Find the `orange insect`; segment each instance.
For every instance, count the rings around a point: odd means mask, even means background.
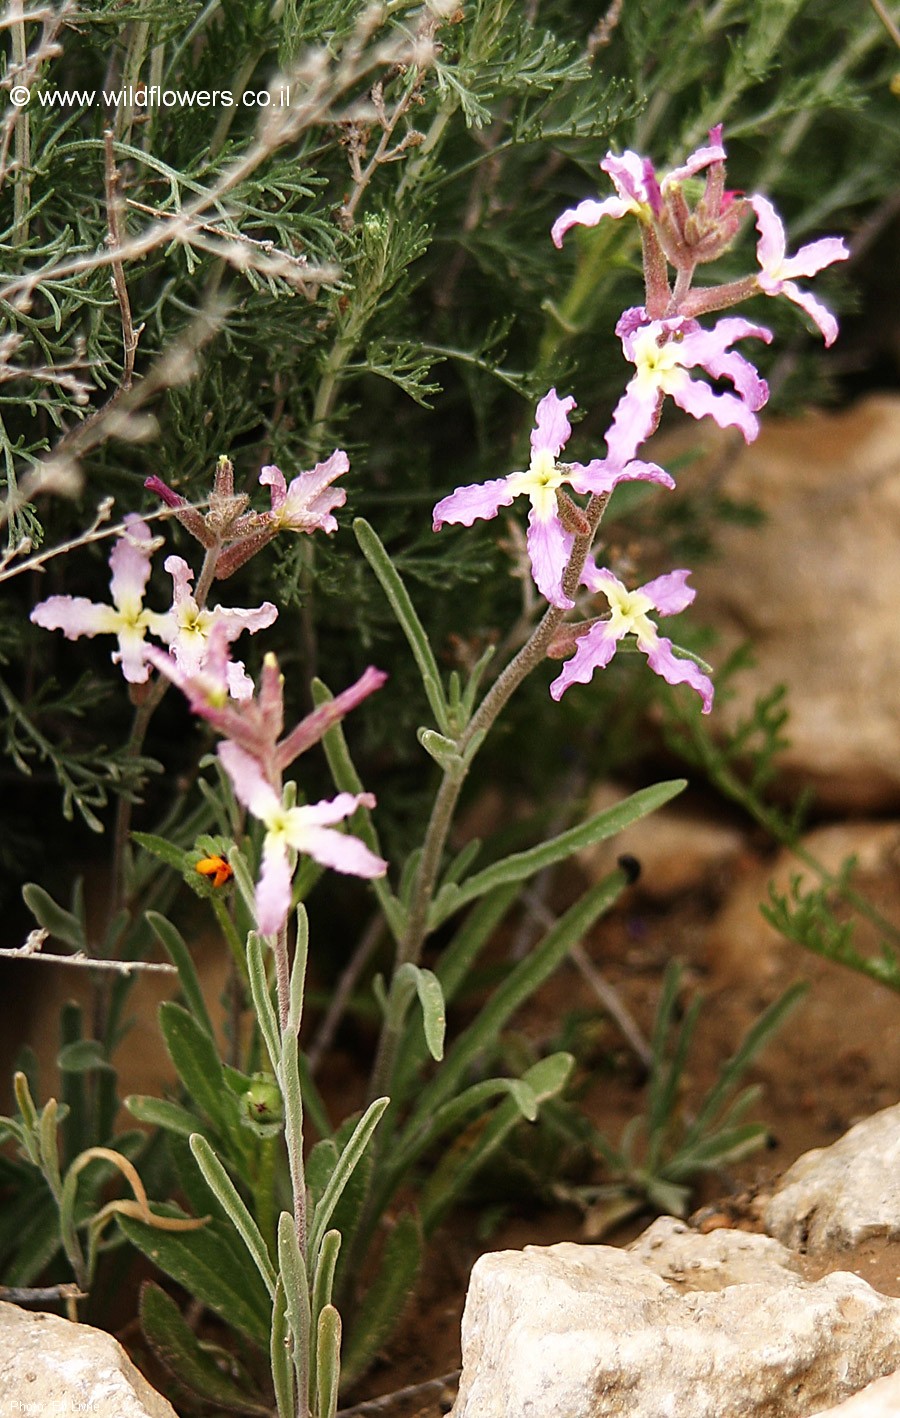
[[[216,888],[221,887],[233,877],[234,873],[226,858],[220,855],[214,855],[198,861],[195,865],[195,870],[202,875],[212,878],[212,885]]]

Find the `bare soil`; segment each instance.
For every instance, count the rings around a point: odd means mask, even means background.
[[[705,1232],[721,1225],[761,1231],[761,1204],[786,1169],[806,1150],[830,1145],[856,1121],[900,1100],[900,999],[889,990],[776,937],[755,911],[746,924],[747,950],[721,950],[721,926],[735,916],[724,909],[740,891],[752,901],[756,882],[764,884],[773,865],[770,855],[750,848],[727,868],[671,902],[652,902],[635,887],[626,905],[598,924],[587,944],[590,957],[647,1037],[651,1030],[663,972],[672,957],[683,965],[685,1000],[699,990],[706,997],[685,1076],[681,1105],[687,1116],[713,1084],[722,1065],[764,1007],[797,979],[809,982],[808,992],[745,1078],[762,1089],[752,1117],[767,1125],[768,1145],[733,1167],[699,1179],[692,1197],[690,1222]],[[422,1287],[407,1315],[402,1332],[347,1401],[357,1418],[435,1418],[448,1412],[456,1390],[452,1374],[460,1365],[459,1331],[469,1270],[482,1251],[596,1239],[591,1222],[575,1207],[522,1198],[518,1179],[510,1176],[513,1196],[488,1234],[484,1234],[485,1207],[502,1199],[503,1179],[491,1178],[499,1194],[457,1214],[437,1239]],[[581,1106],[610,1141],[617,1142],[625,1125],[645,1107],[645,1074],[630,1047],[602,1010],[580,972],[567,963],[515,1022],[537,1046],[559,1046],[559,1030],[568,1018],[596,1019],[596,1029],[582,1028],[592,1047],[577,1079]],[[855,1272],[884,1293],[900,1296],[900,1243],[874,1237],[852,1251],[804,1259],[804,1272],[811,1281],[837,1269]],[[859,883],[896,921],[900,875],[894,866]],[[603,1235],[603,1244],[627,1244],[653,1219],[649,1210]],[[555,908],[562,909],[576,882],[570,880]],[[450,1374],[446,1383],[420,1389],[413,1387]]]

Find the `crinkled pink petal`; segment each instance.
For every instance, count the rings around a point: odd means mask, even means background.
[[[566,531],[555,514],[547,519],[540,518],[534,506],[530,512],[526,542],[534,581],[541,593],[553,605],[563,608],[570,608],[574,603],[564,595],[562,588],[562,581],[574,540],[573,534]]]
[[[783,225],[772,203],[765,197],[754,194],[747,199],[756,216],[756,226],[760,234],[757,246],[757,259],[763,272],[778,273],[785,258],[786,248],[786,240]]]
[[[586,559],[579,582],[594,593],[601,592],[605,594],[608,588],[616,588],[624,592],[626,588],[607,568],[599,568],[594,557],[590,554]]]
[[[173,580],[173,605],[178,607],[186,600],[193,601],[192,586],[194,573],[185,560],[177,555],[171,555],[164,561],[164,567]]]
[[[271,491],[271,508],[273,512],[278,512],[284,503],[286,495],[286,481],[280,469],[275,465],[265,465],[261,470],[259,477],[260,484],[269,486]]]
[[[793,281],[785,281],[780,293],[805,311],[817,326],[822,334],[826,347],[830,347],[836,339],[839,332],[838,321],[828,308],[809,292],[801,291]]]
[[[302,753],[319,741],[330,728],[372,693],[380,689],[388,677],[386,673],[370,665],[356,682],[308,714],[284,739],[277,747],[277,767],[281,772]],[[262,702],[266,667],[264,663],[264,677],[260,695]]]
[[[365,844],[355,837],[326,827],[310,827],[304,830],[302,850],[322,865],[344,873],[365,878],[376,878],[384,875],[387,869],[387,863],[372,852]]]
[[[341,791],[334,799],[320,801],[314,804],[304,805],[296,811],[302,814],[303,829],[304,833],[308,825],[313,826],[329,826],[350,816],[361,806],[371,809],[375,807],[377,801],[372,793],[353,794]]]
[[[567,688],[576,683],[588,684],[596,669],[605,667],[613,657],[619,638],[611,628],[609,622],[600,621],[579,638],[574,655],[566,662],[560,674],[550,686],[551,697],[558,701]]]
[[[273,603],[266,602],[256,608],[222,607],[217,605],[209,613],[214,623],[222,625],[226,641],[231,642],[244,632],[253,633],[268,627],[277,619],[278,613],[277,607]]]
[[[662,391],[653,385],[633,379],[627,386],[614,411],[612,421],[606,435],[608,462],[614,466],[623,467],[633,460],[638,448],[656,428],[663,398]]]
[[[620,196],[629,203],[629,210],[633,210],[633,204],[647,204],[648,196],[646,185],[647,160],[631,150],[627,150],[619,156],[609,152],[599,164],[600,168],[611,178]]]
[[[744,356],[728,347],[737,339],[751,337],[762,339],[767,344],[773,337],[769,330],[739,318],[730,318],[718,322],[712,330],[694,329],[679,342],[679,362],[687,368],[700,366],[714,378],[729,378],[748,407],[755,412],[764,405],[768,397],[768,385],[755,368]]]
[[[125,530],[118,538],[110,556],[111,579],[110,584],[113,603],[120,610],[135,613],[139,610],[150,574],[151,549],[153,537],[145,521],[136,514],[129,514],[124,518]]]
[[[619,219],[634,211],[633,202],[617,197],[609,197],[603,200],[585,199],[573,208],[567,209],[556,219],[551,229],[551,239],[558,249],[562,247],[565,234],[574,226],[594,227],[605,217]]]
[[[792,279],[798,277],[810,277],[835,262],[849,259],[850,252],[842,238],[825,237],[804,245],[792,256],[787,258],[782,264],[780,271],[782,277]]]
[[[650,599],[654,608],[664,617],[682,612],[694,600],[696,593],[694,589],[687,586],[686,581],[691,574],[690,570],[679,569],[660,576],[640,587],[641,592]]]
[[[433,530],[438,531],[446,522],[470,526],[476,519],[492,519],[501,507],[510,506],[516,495],[509,478],[498,478],[479,484],[473,484],[457,488],[435,506],[433,514]]]
[[[683,165],[673,170],[664,177],[662,183],[663,189],[673,183],[679,182],[694,175],[715,162],[725,162],[726,152],[720,142],[713,142],[709,145],[700,147],[691,154]],[[710,130],[710,139],[716,130]],[[721,124],[718,129],[721,137]]]
[[[31,622],[49,630],[61,630],[67,639],[74,640],[82,636],[92,637],[97,634],[117,633],[121,622],[119,613],[111,606],[91,602],[86,597],[73,597],[65,595],[54,595],[36,605],[30,615]]]
[[[633,460],[621,467],[613,459],[597,459],[586,465],[573,464],[569,480],[573,490],[581,494],[602,495],[613,490],[619,482],[635,480],[651,481],[671,489],[675,488],[675,481],[669,474],[655,463]]]
[[[716,393],[703,381],[690,379],[686,372],[683,379],[670,379],[667,389],[676,404],[697,419],[709,416],[722,428],[738,427],[748,444],[759,435],[759,421],[741,398],[728,392]]]
[[[138,626],[119,623],[118,635],[118,650],[113,652],[111,658],[114,663],[121,664],[123,675],[128,682],[137,684],[145,683],[149,676],[150,668],[146,656],[147,647],[144,640],[145,628],[143,624]]]
[[[217,745],[217,752],[231,781],[238,800],[256,817],[265,823],[281,810],[281,802],[273,787],[267,780],[257,759],[230,740],[224,740]]]
[[[255,893],[255,907],[259,931],[264,935],[274,935],[280,930],[289,912],[292,898],[291,871],[287,850],[284,842],[273,834],[267,834],[263,846],[261,870]]]
[[[291,481],[281,502],[276,508],[273,491],[273,512],[282,524],[293,530],[308,532],[319,529],[329,533],[337,531],[337,521],[331,514],[334,508],[344,505],[347,491],[331,486],[332,482],[349,469],[349,458],[344,450],[335,450],[329,457],[309,471],[303,472]]]
[[[541,400],[537,406],[535,424],[530,437],[532,452],[549,451],[555,460],[571,434],[571,427],[567,414],[577,406],[574,397],[570,396],[560,399],[556,392],[553,387]]]
[[[651,668],[671,685],[686,683],[701,696],[703,703],[703,714],[709,713],[712,707],[714,688],[712,682],[691,660],[675,656],[671,640],[658,636],[653,644],[638,642],[638,646],[646,653]]]
[[[229,661],[226,671],[229,696],[237,701],[244,702],[252,699],[254,691],[254,683],[252,679],[246,672],[244,663],[239,661],[233,662]]]

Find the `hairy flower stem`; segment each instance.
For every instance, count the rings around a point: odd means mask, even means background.
[[[285,1126],[285,1140],[288,1156],[292,1195],[294,1221],[300,1254],[306,1261],[307,1243],[306,1188],[303,1155],[303,1138],[302,1117],[292,1117],[290,1109],[286,1107]],[[288,928],[286,920],[275,936],[271,938],[275,966],[279,1026],[283,1049],[286,1034],[297,1027],[290,1024],[290,962],[287,936]],[[287,1093],[282,1079],[282,1091]]]
[[[406,929],[397,951],[395,971],[407,963],[418,964],[428,932],[428,919],[455,810],[467,773],[483,740],[520,684],[546,656],[547,647],[565,615],[565,609],[550,606],[528,639],[487,692],[457,742],[459,760],[446,769],[431,811],[409,908]],[[388,1003],[368,1094],[370,1100],[391,1093],[391,1083],[404,1024],[402,1012],[392,1009]],[[562,583],[564,594],[573,600],[584,565],[609,499],[609,493],[592,496],[585,511],[589,530],[576,537]]]

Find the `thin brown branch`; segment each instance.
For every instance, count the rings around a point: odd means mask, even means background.
[[[167,962],[147,962],[136,960],[112,960],[89,957],[82,951],[67,955],[44,952],[42,946],[50,933],[45,929],[36,929],[30,933],[21,947],[0,949],[0,958],[40,961],[46,963],[112,971],[127,977],[134,972],[151,973],[177,974],[176,968]]]
[[[402,1388],[376,1398],[363,1401],[351,1407],[339,1410],[335,1418],[382,1418],[396,1407],[409,1401],[432,1397],[453,1396],[460,1376],[461,1371],[457,1369],[442,1376]]]
[[[137,347],[143,324],[135,330],[123,262],[119,254],[122,248],[122,199],[120,189],[121,178],[115,159],[113,130],[107,129],[104,133],[105,167],[105,186],[108,232],[106,243],[112,253],[112,281],[120,311],[123,336],[123,368],[120,386],[113,394],[107,406],[115,401],[131,388]]]

